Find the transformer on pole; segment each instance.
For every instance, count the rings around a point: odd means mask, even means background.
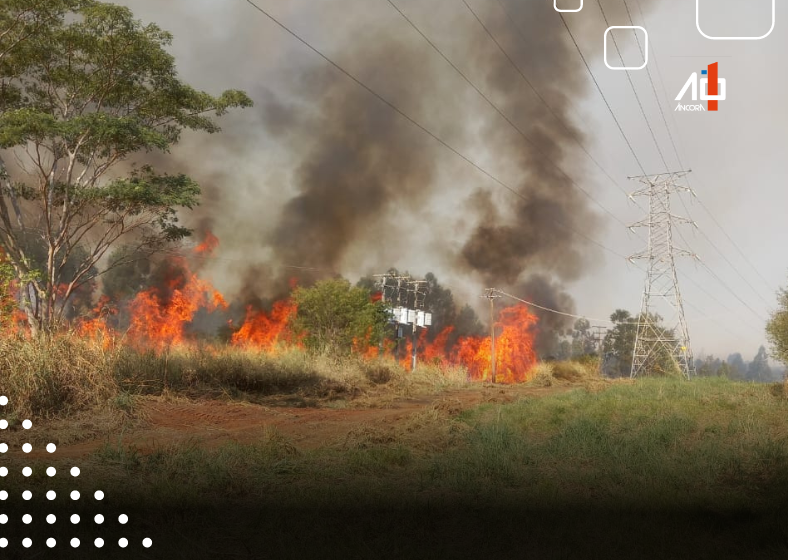
[[[684,191],[692,192],[690,188],[678,185],[678,181],[690,172],[683,171],[629,178],[645,184],[645,188],[632,193],[631,197],[646,195],[649,199],[649,217],[631,227],[648,227],[648,246],[645,251],[632,256],[629,260],[640,259],[648,261],[648,267],[640,314],[638,318],[631,373],[631,378],[660,369],[665,363],[671,363],[688,379],[695,374],[688,327],[685,319],[683,301],[679,288],[675,263],[675,256],[696,256],[689,251],[676,248],[673,241],[673,229],[675,224],[684,223],[695,225],[691,220],[671,214],[671,195]]]

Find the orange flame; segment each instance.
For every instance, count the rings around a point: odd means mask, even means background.
[[[111,305],[110,298],[103,294],[91,312],[94,318],[81,320],[77,325],[76,331],[79,336],[100,343],[104,350],[111,348],[115,342],[114,330],[107,324],[107,317],[110,315],[115,315],[119,312],[115,307]]]
[[[130,303],[131,319],[128,334],[132,342],[152,344],[159,347],[182,344],[186,343],[186,328],[200,309],[215,311],[219,309],[227,309],[228,305],[224,298],[209,282],[200,279],[194,274],[186,271],[185,277],[171,279],[168,288],[170,292],[168,297],[156,286],[138,294]]]
[[[537,320],[523,304],[501,310],[496,327],[502,327],[502,331],[496,337],[495,345],[496,365],[496,383],[517,383],[529,380],[532,367],[536,361],[536,355],[533,346],[533,329]],[[485,380],[491,378],[491,339],[487,337],[467,337],[459,340],[457,354],[459,360],[468,370],[472,380]]]
[[[261,310],[257,310],[250,306],[247,309],[246,318],[242,326],[232,337],[232,345],[254,347],[273,351],[279,341],[292,341],[293,336],[288,327],[291,319],[297,311],[297,306],[289,299],[274,303],[271,313],[267,313]]]
[[[203,241],[194,249],[195,253],[202,255],[212,255],[219,245],[219,240],[214,234],[207,230],[204,235]]]

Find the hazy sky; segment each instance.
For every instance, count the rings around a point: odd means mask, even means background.
[[[784,184],[788,162],[784,131],[788,129],[788,112],[784,102],[788,79],[782,70],[788,41],[780,5],[772,35],[760,41],[714,41],[703,38],[696,28],[694,0],[640,0],[645,21],[636,0],[627,0],[635,24],[648,29],[650,82],[646,69],[629,73],[670,169],[680,168],[657,104],[658,98],[685,168],[694,170],[688,181],[702,202],[757,269],[763,279],[747,263],[699,203],[684,195],[687,209],[675,200],[674,214],[692,216],[702,233],[683,227],[677,243],[691,250],[753,310],[748,309],[702,266],[683,259],[679,261],[681,290],[688,304],[686,311],[694,352],[724,356],[740,350],[748,360],[765,341],[764,322],[774,306],[777,287],[786,283],[788,260],[780,248],[786,239],[788,196]],[[265,131],[256,113],[289,67],[321,64],[319,58],[241,0],[124,0],[141,20],[156,22],[176,35],[172,51],[186,80],[218,94],[217,88],[237,87],[249,91],[259,105],[249,113],[229,116],[222,124],[230,137],[233,127],[260,127],[253,145],[238,146],[220,136],[200,139],[202,152],[213,145],[216,153],[200,163],[203,170],[231,168],[238,196],[269,200],[264,211],[245,214],[239,209],[238,228],[247,221],[275,220],[278,204],[286,200],[291,147]],[[618,188],[580,151],[561,166],[620,220],[629,224],[641,219],[640,210],[621,193],[639,186],[626,178],[640,171],[596,89],[590,84],[573,102],[572,120],[586,135],[585,147],[616,181]],[[258,0],[261,4],[327,53],[358,36],[370,22],[382,20],[415,42],[421,41],[384,0]],[[606,69],[601,56],[605,23],[595,0],[586,0],[582,12],[565,15],[604,92],[647,172],[665,171],[625,73]],[[614,255],[601,250],[592,252],[594,262],[577,281],[567,285],[580,314],[605,319],[616,307],[638,312],[645,274]],[[717,35],[761,35],[769,29],[772,0],[699,0],[703,31]],[[718,61],[720,74],[727,82],[727,96],[718,113],[674,113],[675,98],[689,76]],[[462,42],[450,25],[466,9],[460,0],[400,0],[396,3],[451,53],[452,41]],[[593,204],[604,226],[586,233],[619,254],[629,255],[642,249],[642,242]],[[501,189],[450,153],[440,159],[441,181],[463,180],[480,188]],[[399,217],[401,227],[428,229],[454,211],[456,200],[433,200],[426,215]],[[445,261],[427,248],[416,252],[402,251],[399,267],[421,272],[446,270]],[[443,276],[443,280],[470,299],[486,288],[475,279]],[[372,256],[350,251],[345,261],[348,276],[377,264]],[[611,25],[629,25],[622,0],[602,1]],[[627,61],[635,66],[640,56],[632,34],[617,34]],[[494,165],[481,137],[472,155],[479,163]],[[257,254],[234,255],[232,246],[221,249],[228,259],[263,257],[268,249],[261,243]],[[232,290],[231,265],[225,264],[216,276]],[[456,117],[473,121],[484,116],[471,110]],[[480,8],[500,0],[469,0],[470,4]],[[189,139],[175,155],[188,159]],[[424,56],[436,56],[425,43]],[[559,6],[569,7],[572,0],[562,0]],[[401,87],[420,87],[416,80]],[[522,0],[530,4],[553,0]],[[375,76],[361,76],[374,84]]]

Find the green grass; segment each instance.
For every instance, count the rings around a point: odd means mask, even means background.
[[[501,557],[576,558],[782,558],[788,552],[788,402],[769,387],[704,378],[692,382],[648,379],[592,392],[582,389],[500,405],[486,404],[455,416],[433,409],[394,430],[360,426],[342,442],[329,442],[317,450],[301,451],[274,429],[262,429],[256,444],[230,444],[215,450],[204,449],[196,442],[143,455],[116,442],[109,443],[85,467],[91,486],[109,488],[113,501],[146,517],[138,531],[154,531],[160,558],[205,557],[207,543],[222,541],[228,557],[250,557],[447,558]],[[155,530],[170,523],[178,534]]]

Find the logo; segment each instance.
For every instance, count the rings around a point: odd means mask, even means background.
[[[709,111],[718,111],[718,107],[719,101],[726,100],[726,80],[718,77],[718,63],[708,64],[708,70],[703,70],[702,75],[706,76],[699,80],[696,71],[691,75],[676,98],[679,103],[674,111],[696,111],[700,112]],[[692,101],[698,101],[698,99],[708,102],[708,110],[703,104],[683,105],[681,102],[690,88],[691,92]]]

